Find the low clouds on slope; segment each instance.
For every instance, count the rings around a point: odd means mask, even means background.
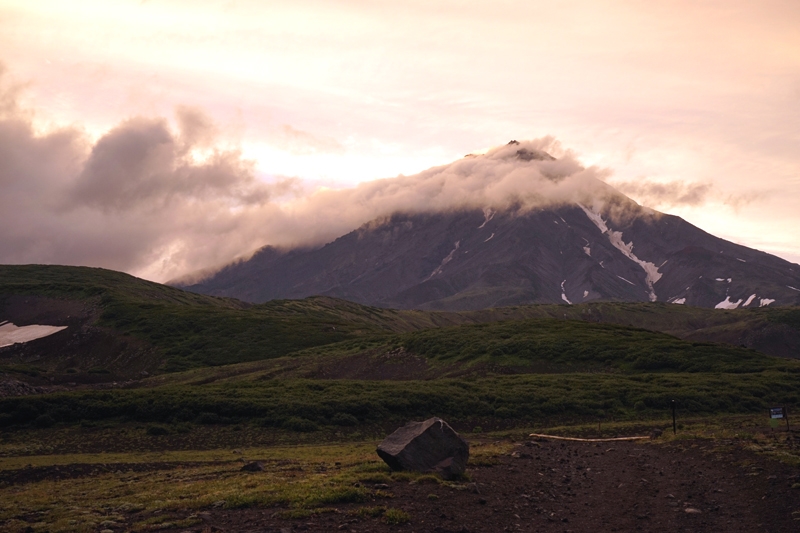
[[[413,212],[449,210],[462,207],[503,209],[512,206],[527,208],[573,201],[601,203],[613,190],[601,181],[607,172],[583,166],[551,137],[510,144],[414,175],[366,182],[350,189],[305,192],[299,179],[284,178],[268,183],[256,178],[253,163],[242,158],[238,150],[222,148],[215,125],[197,109],[177,108],[174,126],[164,118],[135,117],[124,121],[94,141],[75,126],[38,133],[31,113],[19,107],[14,87],[0,94],[0,263],[50,263],[107,267],[162,281],[218,266],[267,244],[287,246],[325,243],[373,219],[399,211]],[[705,190],[688,188],[678,191],[684,202],[701,202]]]

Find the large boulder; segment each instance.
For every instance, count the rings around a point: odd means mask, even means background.
[[[421,472],[434,472],[446,479],[455,479],[464,473],[469,455],[469,444],[442,419],[434,417],[422,422],[410,422],[384,439],[377,448],[378,455],[394,470],[407,470]]]

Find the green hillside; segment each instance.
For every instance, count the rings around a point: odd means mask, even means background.
[[[626,373],[655,372],[709,372],[744,373],[777,370],[793,371],[800,368],[800,361],[770,357],[753,350],[722,344],[685,341],[666,334],[633,327],[569,320],[533,319],[430,329],[396,335],[354,340],[297,352],[294,356],[305,356],[318,364],[327,357],[372,357],[376,366],[389,357],[387,364],[396,364],[405,356],[422,356],[435,374],[448,367],[462,376],[469,367],[485,373],[488,369],[501,372],[548,373],[603,372]]]
[[[337,300],[314,298],[298,301],[277,301],[255,306],[231,299],[203,296],[139,279],[123,273],[94,268],[27,265],[23,266],[0,266],[0,318],[22,324],[14,315],[12,300],[23,297],[36,299],[36,304],[53,325],[69,324],[76,319],[75,315],[54,316],[50,309],[58,308],[58,302],[69,301],[80,303],[81,326],[88,324],[102,328],[103,332],[119,338],[131,338],[155,352],[155,360],[162,370],[173,371],[202,366],[215,366],[278,357],[304,348],[337,342],[346,339],[394,331],[403,331],[436,326],[439,322],[434,314],[380,310]],[[93,365],[102,368],[105,362],[94,360]],[[34,324],[38,316],[31,316],[30,321]]]
[[[209,424],[252,424],[281,431],[306,431],[388,424],[437,414],[461,425],[556,423],[608,417],[631,419],[662,414],[673,398],[685,409],[696,414],[754,412],[775,404],[800,404],[800,361],[766,355],[770,350],[793,356],[800,329],[800,309],[791,308],[719,311],[664,304],[599,303],[570,306],[525,306],[461,313],[406,311],[374,308],[325,297],[251,305],[231,299],[202,296],[103,269],[49,266],[0,266],[0,318],[21,325],[39,323],[70,326],[47,338],[0,349],[0,374],[42,386],[76,381],[78,390],[0,399],[0,425],[12,428],[132,423],[158,424],[170,428]]]

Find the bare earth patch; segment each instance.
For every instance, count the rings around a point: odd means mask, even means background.
[[[391,526],[379,517],[359,516],[355,505],[338,506],[336,511],[293,520],[277,518],[273,510],[210,511],[202,516],[207,525],[230,531],[335,531],[495,532],[510,531],[596,532],[600,531],[767,532],[790,532],[800,530],[800,470],[739,449],[721,450],[709,441],[681,441],[666,445],[619,443],[613,445],[544,441],[519,446],[509,455],[497,456],[496,463],[469,468],[471,482],[455,485],[391,482],[386,490],[395,496],[387,500],[377,499],[365,505],[379,505],[401,509],[412,518],[408,524]]]

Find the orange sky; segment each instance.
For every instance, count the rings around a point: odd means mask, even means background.
[[[281,1],[18,1],[0,0],[0,60],[6,68],[3,84],[23,83],[16,100],[42,135],[61,127],[79,128],[90,144],[131,117],[166,117],[173,128],[179,127],[174,110],[180,107],[202,111],[215,126],[214,144],[219,149],[240,150],[258,179],[273,184],[294,177],[292,195],[272,199],[290,210],[292,201],[321,187],[346,188],[367,180],[414,173],[514,139],[554,136],[582,162],[612,170],[608,181],[645,205],[682,216],[711,233],[800,262],[800,5],[795,1],[640,1],[485,2]],[[147,260],[91,261],[161,280],[177,271],[165,265],[177,243],[159,242]],[[244,249],[269,242],[274,235],[253,233],[239,243]],[[213,148],[196,145],[193,154],[201,161]],[[0,261],[37,260],[32,251]]]

